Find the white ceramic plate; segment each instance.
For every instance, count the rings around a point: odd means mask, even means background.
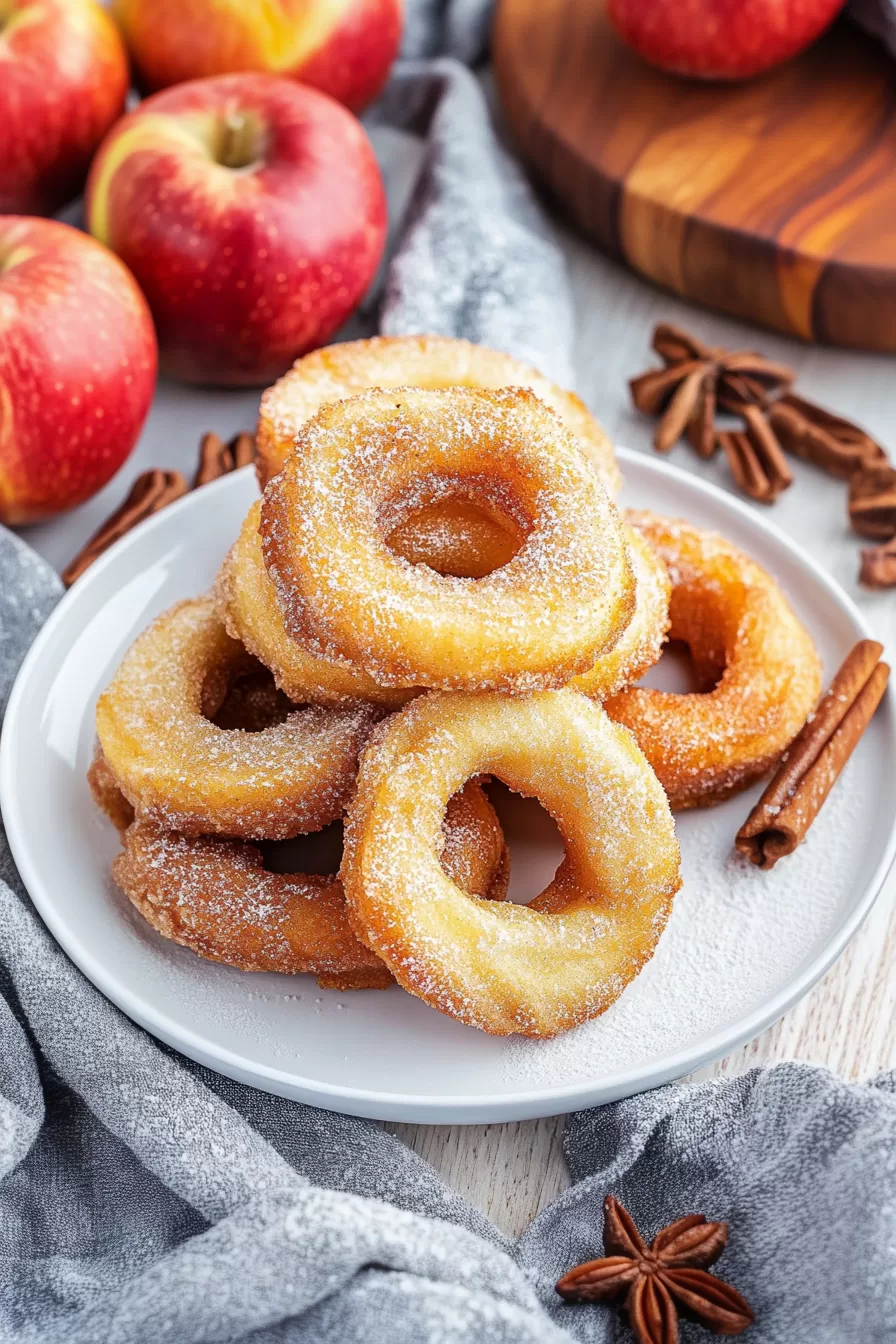
[[[400,990],[346,994],[319,990],[313,977],[247,974],[204,961],[152,932],[114,887],[107,874],[118,843],[111,827],[93,809],[84,777],[94,746],[94,703],[133,637],[164,607],[208,588],[256,490],[248,470],[191,494],[122,540],[64,597],[25,660],[8,706],[0,759],[0,794],[9,839],[26,886],[49,928],[82,971],[130,1017],[188,1056],[243,1082],[338,1111],[416,1122],[488,1122],[544,1116],[618,1098],[678,1077],[754,1037],[806,992],[840,953],[872,904],[893,858],[896,801],[890,777],[896,753],[896,724],[889,696],[805,845],[770,874],[761,873],[732,856],[731,840],[758,790],[713,810],[679,816],[685,883],[655,957],[604,1017],[550,1043],[492,1038],[443,1017]],[[626,503],[688,518],[725,534],[776,574],[818,642],[828,678],[866,626],[852,603],[808,558],[753,510],[711,486],[643,455],[622,453]],[[514,860],[513,896],[527,900],[545,885],[560,857],[554,833],[535,806],[506,795],[499,801]]]

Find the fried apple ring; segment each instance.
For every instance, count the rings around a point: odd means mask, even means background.
[[[408,389],[391,393],[376,391],[323,409],[299,434],[296,453],[267,487],[262,503],[261,532],[264,558],[288,632],[326,658],[358,664],[380,685],[524,691],[557,686],[587,669],[620,638],[634,607],[634,581],[620,518],[599,481],[556,416],[529,391],[514,389],[492,393],[460,389],[438,392]],[[448,488],[513,518],[527,533],[522,547],[505,566],[478,580],[445,576],[393,554],[385,539],[410,506],[443,497]]]
[[[411,689],[382,687],[361,670],[320,657],[287,634],[273,584],[264,565],[258,528],[261,508],[260,500],[252,505],[236,542],[223,563],[215,587],[218,610],[231,636],[238,640],[272,671],[277,684],[290,699],[299,703],[334,704],[363,698],[395,709],[418,693]],[[602,698],[636,681],[659,659],[667,630],[670,586],[664,565],[640,533],[626,524],[625,533],[630,550],[635,581],[635,607],[631,622],[614,648],[570,684],[595,698]]]
[[[203,688],[202,713],[220,728],[257,732],[283,722],[296,708],[277,687],[270,671],[259,662],[247,657],[247,666],[239,668],[232,682],[228,686],[219,677],[206,682]],[[94,757],[86,776],[96,807],[123,833],[135,819],[135,811],[123,793],[97,742]]]
[[[394,980],[382,961],[356,938],[347,919],[342,886],[337,877],[266,871],[261,850],[250,842],[209,837],[189,838],[142,819],[129,827],[123,837],[123,851],[113,863],[113,877],[135,907],[158,932],[204,957],[247,971],[273,971],[288,974],[312,972],[324,988],[387,988]],[[506,848],[498,819],[481,788],[472,782],[449,801],[442,824],[441,868],[472,899],[504,900],[509,872]]]
[[[323,406],[375,388],[390,389],[411,386],[431,390],[459,387],[494,391],[513,386],[529,388],[561,418],[614,497],[622,484],[610,439],[579,398],[550,381],[534,367],[505,354],[456,337],[409,335],[366,339],[331,345],[303,357],[262,396],[256,436],[259,481],[262,487],[281,470],[300,430]],[[430,520],[421,518],[421,532],[425,532]]]
[[[134,643],[96,706],[97,735],[106,761],[123,793],[138,814],[190,836],[211,833],[253,839],[283,839],[318,829],[341,815],[353,789],[359,752],[380,713],[374,706],[355,703],[338,709],[305,708],[289,715],[285,721],[257,732],[218,728],[203,712],[210,700],[220,703],[234,671],[246,668],[247,652],[227,634],[210,597],[181,603],[158,618]]]
[[[431,694],[421,696],[375,730],[363,754],[356,797],[349,811],[341,871],[350,919],[359,938],[382,958],[400,984],[438,1010],[491,1033],[549,1037],[597,1015],[613,1003],[653,953],[680,884],[679,855],[671,813],[664,792],[631,734],[612,723],[598,703],[569,688],[525,697]],[[566,856],[550,886],[528,906],[471,902],[439,867],[440,825],[446,801],[469,778],[481,772],[493,774],[519,793],[537,797],[554,817],[566,842]]]
[[[264,565],[259,528],[261,500],[252,505],[236,542],[226,557],[216,580],[215,593],[219,613],[230,635],[270,669],[278,686],[294,702],[333,705],[350,701],[365,700],[391,707],[401,706],[413,695],[414,691],[382,687],[360,669],[333,662],[315,653],[287,633],[277,600],[276,589]]]
[[[596,661],[592,668],[572,680],[570,685],[593,698],[603,699],[639,680],[644,673],[659,660],[669,625],[669,610],[671,585],[665,565],[642,534],[626,522],[625,529],[635,581],[635,605],[631,621],[614,647]]]
[[[605,702],[610,717],[631,729],[666,790],[673,809],[712,805],[758,780],[777,762],[816,704],[821,688],[821,666],[812,638],[796,616],[776,581],[760,566],[721,537],[682,521],[641,513],[630,517],[667,565],[672,583],[669,637],[689,645],[699,682],[713,688],[702,693],[678,694],[645,687],[625,690]]]

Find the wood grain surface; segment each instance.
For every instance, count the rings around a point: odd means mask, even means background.
[[[617,38],[601,0],[501,0],[495,27],[494,60],[498,92],[515,140],[537,178],[581,229],[605,250],[662,286],[709,307],[809,340],[879,350],[896,351],[896,66],[878,45],[844,22],[797,59],[758,79],[738,84],[709,84],[666,75],[643,62]]]

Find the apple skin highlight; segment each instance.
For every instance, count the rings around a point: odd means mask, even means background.
[[[150,97],[111,131],[93,164],[87,188],[86,213],[89,230],[123,259],[143,289],[156,323],[163,372],[187,382],[227,386],[268,384],[285,371],[294,359],[326,341],[354,310],[370,284],[384,249],[387,219],[385,193],[372,147],[358,120],[333,99],[288,80],[265,75],[243,74],[192,81]]]
[[[151,316],[138,287],[124,265],[92,238],[65,224],[38,218],[0,215],[0,522],[16,525],[37,522],[83,502],[107,483],[133,450],[151,403],[156,379],[157,351]]]
[[[129,82],[128,58],[118,29],[96,0],[0,0],[0,213],[52,214],[73,199],[83,187],[92,156],[101,140],[123,110]]]
[[[795,56],[819,36],[843,8],[844,0],[608,0],[608,14],[621,36],[643,59],[671,73],[709,80],[741,80],[757,75]]]
[[[195,78],[245,71],[260,71],[294,78],[337,99],[353,111],[360,111],[380,93],[400,44],[405,0],[253,0],[152,0],[116,0],[112,9],[126,37],[140,86],[149,93]]]

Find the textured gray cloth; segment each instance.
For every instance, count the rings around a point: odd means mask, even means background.
[[[672,1088],[570,1118],[565,1143],[575,1185],[514,1244],[441,1182],[431,1167],[376,1125],[273,1098],[203,1070],[152,1040],[97,993],[54,943],[30,905],[0,832],[0,1340],[24,1344],[291,1344],[377,1344],[558,1344],[575,1340],[604,1344],[626,1336],[610,1308],[565,1306],[552,1292],[555,1278],[574,1263],[601,1252],[602,1197],[612,1190],[630,1207],[646,1233],[692,1209],[732,1221],[732,1243],[718,1266],[755,1304],[760,1318],[750,1337],[760,1344],[875,1344],[896,1339],[896,1085],[891,1077],[864,1086],[846,1085],[821,1070],[792,1065],[686,1089]],[[406,55],[373,119],[426,135],[423,169],[386,285],[382,327],[467,335],[529,357],[565,381],[571,326],[562,260],[519,172],[494,139],[479,86],[456,58],[471,61],[483,53],[489,5],[480,0],[410,5]],[[57,578],[25,545],[0,528],[0,713],[21,658],[62,591]],[[707,1337],[685,1325],[683,1340]]]
[[[462,62],[473,63],[485,53],[492,0],[421,0],[408,6],[403,52],[384,95],[366,119],[370,126],[383,125],[424,137],[423,164],[389,269],[379,317],[379,329],[386,334],[429,332],[466,337],[530,361],[564,386],[572,385],[572,307],[563,255],[522,171],[497,138],[482,87]]]

